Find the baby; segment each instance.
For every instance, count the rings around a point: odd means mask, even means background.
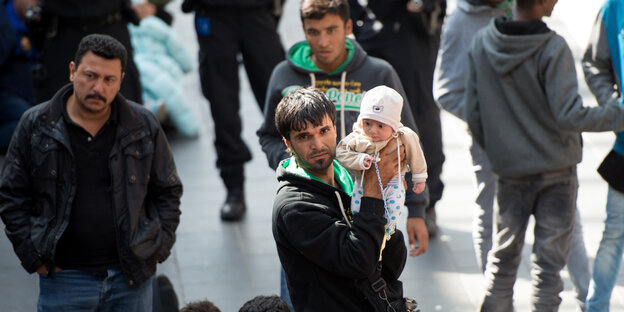
[[[393,234],[400,219],[404,219],[404,212],[405,192],[403,180],[404,173],[409,170],[412,174],[413,192],[420,193],[424,191],[427,174],[427,167],[417,134],[409,128],[405,127],[401,124],[401,114],[403,103],[403,98],[397,91],[386,86],[377,86],[366,93],[363,98],[358,119],[353,128],[353,132],[340,141],[336,149],[336,159],[355,176],[354,190],[352,196],[351,209],[354,214],[359,212],[362,193],[363,172],[371,167],[377,158],[379,151],[391,140],[396,140],[396,146],[405,145],[405,163],[399,162],[397,173],[385,187],[383,193],[385,202],[387,223],[386,228],[386,240]],[[399,158],[399,149],[395,149]]]

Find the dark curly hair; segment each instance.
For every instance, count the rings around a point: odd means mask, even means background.
[[[316,20],[324,18],[326,14],[333,14],[337,15],[346,23],[350,18],[349,5],[347,0],[302,0],[300,7],[300,17],[302,22],[306,19],[314,19]]]
[[[122,71],[124,70],[127,62],[127,50],[120,42],[111,36],[100,34],[93,34],[83,37],[81,40],[75,55],[74,62],[77,68],[80,63],[84,55],[89,51],[103,58],[111,60],[112,59],[118,59],[121,61]]]
[[[258,296],[246,302],[239,310],[239,312],[290,312],[289,308],[285,302],[285,301],[276,295],[270,296]]]
[[[184,306],[179,312],[220,312],[222,311],[211,302],[212,301],[206,300],[203,300],[199,301],[191,302]]]
[[[290,92],[283,97],[276,108],[275,117],[275,124],[278,131],[283,137],[290,141],[290,132],[305,130],[309,121],[314,126],[320,126],[323,122],[325,116],[329,116],[333,124],[335,124],[336,118],[336,110],[335,106],[324,93],[312,87],[302,88]]]

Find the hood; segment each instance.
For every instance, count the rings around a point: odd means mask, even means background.
[[[507,11],[513,6],[513,0],[505,0],[500,4],[496,6],[491,6],[483,2],[483,0],[458,0],[457,5],[458,8],[468,13],[477,13],[475,14],[497,10],[503,13],[500,15],[506,15]]]
[[[311,49],[307,41],[302,41],[293,45],[289,51],[287,56],[289,64],[296,70],[307,74],[312,73],[325,73],[317,67],[311,59]],[[334,71],[328,74],[332,75],[344,71],[349,72],[358,67],[366,60],[366,53],[357,42],[349,38],[346,38],[346,48],[348,52],[348,57],[346,61]]]
[[[475,41],[479,40],[482,45],[488,60],[496,72],[501,75],[506,74],[513,70],[526,60],[534,55],[549,39],[553,37],[555,33],[552,31],[540,34],[522,35],[507,35],[500,32],[497,28],[495,24],[496,19],[492,19],[489,25],[482,31],[479,34]]]
[[[289,158],[282,161],[277,169],[277,178],[279,182],[287,181],[292,184],[298,184],[302,183],[310,185],[316,185],[322,188],[331,188],[331,191],[336,190],[315,176],[307,172],[296,163],[294,156]],[[353,182],[347,170],[338,163],[334,158],[333,163],[334,173],[335,179],[340,186],[342,191],[350,195],[353,191]]]

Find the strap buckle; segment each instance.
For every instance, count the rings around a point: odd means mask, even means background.
[[[373,291],[378,292],[379,292],[386,288],[386,283],[384,279],[380,277],[375,281],[371,283],[371,287]]]

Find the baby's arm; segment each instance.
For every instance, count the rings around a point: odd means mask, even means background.
[[[336,158],[344,168],[351,170],[364,170],[369,169],[374,159],[374,157],[365,153],[367,144],[364,140],[360,140],[353,132],[339,142],[336,148]]]
[[[427,172],[427,166],[418,135],[412,130],[406,127],[399,128],[401,134],[400,138],[402,143],[405,145],[406,155],[406,162],[409,166],[410,170],[412,173],[412,180],[414,184],[413,190],[417,193],[417,188],[422,188],[424,191],[424,183],[428,177]],[[420,187],[419,184],[423,184]]]

